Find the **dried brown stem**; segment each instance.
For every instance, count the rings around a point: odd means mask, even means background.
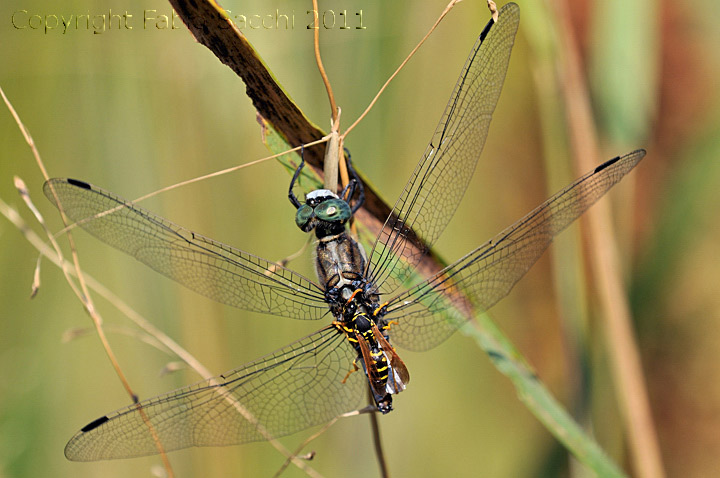
[[[333,124],[337,123],[338,117],[338,109],[334,97],[332,88],[322,62],[319,46],[319,12],[317,0],[312,0],[313,7],[313,11],[316,15],[313,35],[314,41],[313,41],[315,57],[319,72],[321,76],[327,92],[330,105]]]
[[[27,190],[21,182],[16,181],[16,185],[20,194],[43,226],[54,249],[63,267],[63,272],[68,283],[85,308],[92,320],[99,338],[110,361],[123,386],[133,402],[137,404],[137,396],[132,389],[110,345],[102,326],[102,319],[95,307],[91,297],[80,265],[79,258],[72,235],[68,233],[67,237],[70,245],[75,273],[80,289],[76,287],[69,274],[69,267],[65,266],[60,246],[46,228],[44,220],[32,203]],[[50,178],[32,137],[2,89],[0,87],[0,94],[16,122],[26,141],[45,180]],[[149,420],[145,420],[156,442],[157,448],[169,477],[174,477],[172,468],[165,452]],[[68,220],[57,198],[56,199],[63,223],[67,226]],[[55,191],[51,189],[54,195]]]
[[[382,444],[378,420],[377,417],[377,413],[370,413],[369,415],[371,426],[374,448],[382,478],[389,478],[389,471]],[[368,386],[368,396],[371,404],[375,401],[372,392]]]
[[[616,389],[635,471],[634,476],[645,478],[660,478],[665,476],[643,375],[640,355],[634,335],[629,305],[622,284],[622,274],[608,202],[601,202],[587,213],[592,267],[599,290],[600,304],[605,322],[606,346],[610,349],[611,369],[616,385]],[[586,170],[598,163],[600,157],[586,82],[582,72],[580,57],[565,2],[555,1],[556,15],[559,20],[562,48],[566,56],[560,67],[565,84],[563,90],[570,128],[572,146],[579,170]]]
[[[54,251],[48,249],[40,252],[49,257],[55,256],[54,262],[62,268],[68,283],[81,301],[91,317],[97,333],[117,373],[134,403],[138,401],[123,373],[106,337],[102,324],[102,319],[90,298],[87,279],[79,264],[79,258],[70,233],[67,219],[60,206],[60,202],[56,200],[61,213],[73,255],[74,269],[63,257],[62,252],[55,238],[45,226],[45,221],[33,204],[22,180],[16,180],[19,192],[44,229],[53,246]],[[175,353],[205,378],[211,380],[212,374],[187,352],[101,285],[97,284],[103,291],[105,296],[130,318]],[[262,427],[247,410],[232,397],[228,397],[242,415],[252,423],[255,423],[258,429],[272,445],[297,466],[310,476],[319,477],[318,473],[301,460],[293,456],[289,451],[270,435]],[[46,180],[48,176],[32,138],[0,87],[0,93],[26,139]],[[156,443],[160,455],[169,477],[173,477],[174,473],[157,433],[142,409],[139,409],[141,414]],[[247,164],[174,185],[163,190],[168,190],[194,181],[221,174],[251,165]],[[27,236],[33,232],[24,224],[18,228]],[[77,288],[70,276],[75,276],[81,285],[81,289]],[[19,220],[19,215],[9,213],[5,215]],[[34,242],[45,245],[39,238]],[[160,193],[156,192],[142,198]],[[264,160],[278,156],[274,155]],[[221,388],[218,393],[223,393]],[[263,160],[257,160],[253,164]]]
[[[362,114],[358,118],[351,126],[347,128],[341,136],[342,140],[360,123],[369,112],[390,83],[399,73],[433,32],[439,24],[454,6],[462,0],[452,0],[446,7],[424,37],[420,41],[384,84]]]
[[[283,152],[246,163],[210,173],[202,176],[196,177],[168,186],[142,196],[134,200],[133,203],[136,203],[165,192],[194,183],[233,172],[248,167],[253,166],[266,161],[272,159],[300,150],[301,148],[305,148],[326,142],[329,138],[329,135],[318,140],[310,142],[304,145],[289,149]]]
[[[104,298],[132,321],[204,378],[210,380],[213,376],[210,371],[192,355],[163,332],[156,327],[101,283],[88,274],[84,274],[88,287]],[[21,231],[27,240],[43,255],[60,268],[69,267],[70,263],[63,259],[36,234],[30,229],[17,212],[0,199],[0,213],[13,223],[17,229]],[[274,438],[267,436],[268,442],[284,455],[290,459],[294,465],[303,470],[308,476],[317,477],[321,476],[304,462],[295,456]],[[74,276],[76,271],[69,268],[69,274]]]

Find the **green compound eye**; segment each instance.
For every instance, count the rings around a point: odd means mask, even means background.
[[[298,227],[305,232],[309,232],[312,227],[309,223],[313,218],[314,214],[313,212],[313,208],[306,204],[298,208],[296,215],[295,221]]]
[[[351,216],[352,214],[350,207],[346,202],[340,199],[328,199],[315,207],[315,214],[321,221],[345,223]]]

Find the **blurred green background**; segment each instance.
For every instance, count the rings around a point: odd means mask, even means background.
[[[720,5],[715,0],[644,2],[573,2],[571,12],[589,80],[603,154],[606,159],[638,147],[648,148],[648,157],[613,193],[627,284],[663,458],[669,476],[711,476],[720,466],[720,355],[719,240],[716,216],[720,203],[719,31],[716,26]],[[0,7],[0,84],[34,137],[51,176],[78,177],[130,199],[192,177],[268,156],[241,80],[183,29],[141,27],[144,10],[171,16],[170,5],[160,0],[110,2],[5,0]],[[0,476],[153,476],[161,461],[157,457],[88,464],[66,462],[62,452],[67,439],[88,421],[130,402],[93,334],[65,343],[61,339],[67,330],[92,326],[59,270],[44,260],[41,290],[35,300],[28,299],[37,253],[4,217],[0,221]],[[414,378],[409,390],[396,399],[396,411],[379,420],[393,476],[587,476],[517,399],[513,388],[473,342],[458,334],[428,353],[401,352]],[[549,54],[541,41],[553,42],[555,31],[547,3],[521,0],[521,23],[506,82],[474,181],[436,250],[447,260],[454,260],[514,221],[581,172],[570,172],[560,95],[545,83]],[[492,313],[554,394],[594,433],[601,446],[627,470],[629,460],[590,277],[574,251],[581,230],[573,228]],[[346,142],[356,164],[390,203],[396,198],[430,138],[469,49],[489,17],[483,2],[463,2],[453,11]],[[316,330],[320,325],[247,313],[219,305],[186,290],[81,232],[75,234],[83,267],[218,374]],[[181,225],[276,261],[296,251],[306,239],[293,224],[294,210],[285,199],[289,177],[273,160],[254,167],[164,194],[143,205]],[[346,126],[354,120],[443,9],[444,2],[336,2],[321,2],[320,10],[347,11],[348,26],[356,26],[362,8],[364,29],[322,29],[321,49]],[[233,14],[295,14],[295,28],[243,30],[286,91],[314,123],[329,128],[329,106],[312,55],[311,31],[306,29],[310,2],[279,0],[275,2],[222,1]],[[136,392],[144,399],[199,379],[192,371],[158,377],[163,365],[175,359],[129,334],[134,326],[107,302],[95,297],[117,355]],[[178,476],[272,476],[285,459],[265,442],[237,447],[184,450],[169,455]],[[318,452],[311,465],[326,476],[378,476],[366,416],[341,421],[307,448]],[[60,228],[59,218],[41,193],[42,177],[10,113],[3,106],[0,115],[0,199],[18,209],[34,230],[41,231],[13,188],[12,175],[20,175],[54,231]],[[132,13],[134,30],[48,30],[26,27],[29,15],[107,14]],[[308,252],[290,266],[310,276]],[[311,433],[305,432],[281,440],[292,449]],[[572,263],[579,283],[565,284],[562,278]],[[283,476],[304,476],[292,466]]]

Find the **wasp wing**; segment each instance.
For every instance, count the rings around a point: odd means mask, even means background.
[[[391,383],[395,393],[399,393],[405,389],[410,380],[409,372],[404,362],[379,330],[377,326],[373,326],[372,330],[375,337],[381,348],[389,359],[390,368],[387,381]]]
[[[382,397],[386,394],[385,389],[385,384],[380,376],[377,366],[377,362],[373,358],[368,344],[364,337],[360,334],[357,334],[356,336],[361,352],[365,372],[366,372],[369,384],[376,396]]]

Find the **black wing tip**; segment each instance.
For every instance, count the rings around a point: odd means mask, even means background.
[[[495,23],[494,19],[491,18],[484,28],[481,32],[479,38],[481,43],[482,42],[486,39],[486,38],[491,29]]]
[[[503,15],[507,13],[511,13],[514,15],[519,15],[519,6],[515,3],[511,2],[502,6],[498,11],[498,15]],[[493,26],[496,22],[492,17],[484,28],[480,35],[480,41],[484,41],[489,32]],[[500,18],[497,19],[500,21]]]
[[[92,186],[89,184],[83,181],[78,180],[69,178],[66,179],[67,183],[74,186],[89,190],[92,190]]]
[[[93,421],[81,428],[81,432],[86,433],[98,427],[108,421],[110,420],[107,416],[103,416]]]
[[[487,350],[487,353],[490,357],[495,358],[504,358],[504,356],[498,352],[497,352],[493,350]]]
[[[616,163],[622,159],[631,158],[631,157],[636,158],[635,163],[639,162],[646,154],[646,149],[638,149],[622,156],[617,156],[603,163],[595,168],[593,172],[595,174],[600,172]]]
[[[619,161],[621,159],[620,155],[615,157],[603,163],[595,168],[594,173],[595,174],[596,174]]]

